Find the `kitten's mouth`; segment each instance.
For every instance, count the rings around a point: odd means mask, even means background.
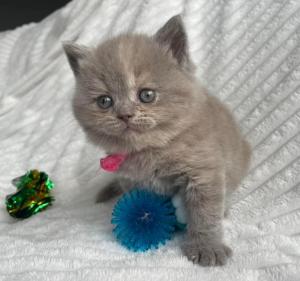
[[[123,131],[124,133],[128,133],[132,132],[137,133],[141,133],[141,130],[140,130],[133,126],[129,124],[126,124],[126,125]]]

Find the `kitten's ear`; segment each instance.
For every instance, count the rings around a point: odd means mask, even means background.
[[[154,36],[155,40],[161,45],[167,47],[172,53],[172,54],[181,66],[188,61],[188,49],[187,36],[183,24],[182,20],[180,15],[176,15],[169,19],[165,25],[160,29],[157,32]]]
[[[76,77],[80,73],[81,63],[88,59],[90,53],[88,48],[84,46],[79,45],[74,43],[68,42],[64,42],[63,45],[64,50],[66,54],[70,65]]]

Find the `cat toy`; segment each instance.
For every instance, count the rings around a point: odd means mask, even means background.
[[[146,251],[150,249],[157,249],[161,245],[165,244],[173,235],[176,230],[181,230],[185,229],[185,222],[184,213],[179,211],[184,209],[180,207],[180,200],[153,192],[145,189],[136,188],[129,192],[124,194],[118,201],[113,209],[111,222],[114,226],[113,232],[117,240],[128,249],[134,251]],[[112,154],[100,159],[100,167],[104,170],[111,173],[118,171],[120,167],[127,157],[127,154]]]
[[[25,174],[20,177],[13,179],[12,183],[18,190],[14,193],[6,196],[6,205],[8,213],[13,217],[18,218],[27,218],[45,209],[53,203],[51,202],[55,199],[50,195],[50,190],[54,187],[53,183],[45,172],[41,172],[37,170],[30,170]]]
[[[117,240],[128,249],[136,252],[139,251],[145,251],[151,249],[157,249],[160,245],[164,245],[172,237],[176,230],[185,230],[185,223],[179,222],[176,213],[176,208],[172,202],[172,198],[167,196],[158,194],[149,190],[137,188],[123,195],[116,204],[112,213],[112,224],[115,225],[113,232]]]

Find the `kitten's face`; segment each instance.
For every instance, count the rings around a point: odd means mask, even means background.
[[[170,52],[170,48],[160,42],[158,38],[154,39],[149,37],[137,35],[121,36],[106,42],[93,50],[84,49],[75,45],[65,47],[71,65],[75,74],[77,82],[77,92],[74,98],[73,106],[75,115],[91,140],[95,143],[101,145],[110,152],[126,152],[137,151],[149,147],[158,147],[166,145],[172,138],[184,130],[191,118],[189,113],[195,102],[195,87],[193,79],[186,69],[187,58],[185,53]],[[70,56],[71,51],[76,53],[76,57]]]

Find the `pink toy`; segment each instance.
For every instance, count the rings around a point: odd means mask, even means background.
[[[100,165],[102,169],[108,172],[115,172],[119,169],[120,165],[124,162],[126,158],[126,154],[113,154],[101,159],[100,160]]]

